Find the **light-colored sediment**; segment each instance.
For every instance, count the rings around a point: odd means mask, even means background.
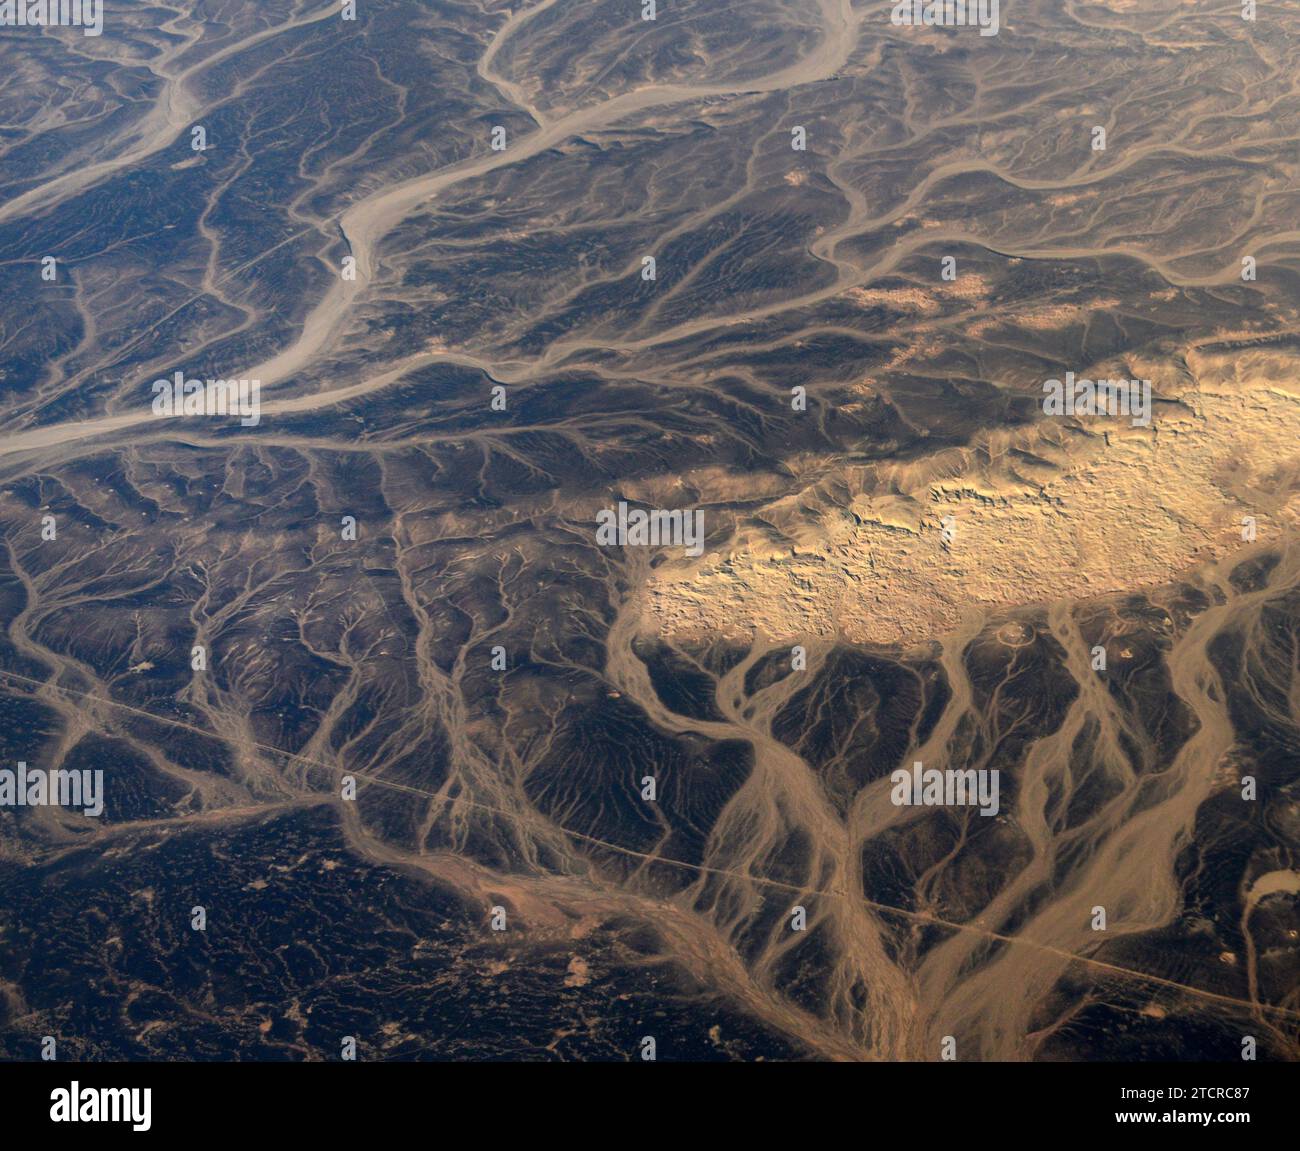
[[[1254,516],[1261,541],[1300,521],[1300,494],[1294,482],[1300,463],[1300,362],[1277,353],[1254,351],[1230,356],[1188,355],[1196,379],[1179,389],[1165,386],[1155,365],[1146,369],[1158,393],[1179,402],[1158,405],[1150,427],[1135,427],[1125,418],[1045,419],[1029,430],[992,432],[967,450],[942,452],[919,462],[844,471],[842,479],[855,496],[847,506],[824,505],[815,524],[807,521],[808,493],[786,496],[761,512],[762,519],[788,532],[784,539],[754,519],[746,520],[728,545],[693,562],[675,558],[652,573],[645,594],[646,624],[670,636],[712,632],[747,637],[839,636],[852,642],[895,643],[950,632],[966,607],[1043,602],[1129,591],[1170,581],[1241,546],[1243,517]],[[944,517],[951,517],[955,534],[949,544],[943,541]]]

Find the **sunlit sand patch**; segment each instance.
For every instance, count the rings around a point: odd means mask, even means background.
[[[1081,322],[1094,312],[1114,310],[1120,306],[1120,301],[1116,299],[1105,299],[1086,305],[1058,304],[1027,310],[1015,315],[1013,322],[1031,330],[1054,330]]]
[[[1113,299],[1104,299],[1088,305],[1061,303],[1009,313],[1001,318],[979,320],[969,325],[968,332],[972,337],[979,338],[992,331],[1002,329],[1011,330],[1018,328],[1033,331],[1050,331],[1059,330],[1083,323],[1093,314],[1120,308],[1120,301]]]
[[[963,300],[972,300],[987,297],[989,293],[989,283],[985,277],[976,273],[965,273],[958,276],[953,282],[942,285],[945,293]]]
[[[1179,396],[1182,406],[1161,405],[1151,428],[1134,428],[1125,420],[1094,420],[1076,426],[1047,421],[1025,432],[992,434],[974,448],[933,457],[924,463],[882,468],[868,478],[845,479],[859,491],[849,506],[825,507],[815,528],[793,529],[779,542],[758,526],[743,527],[725,552],[708,553],[693,564],[672,556],[652,574],[645,593],[646,625],[669,635],[715,632],[742,637],[840,636],[853,642],[898,643],[942,634],[958,624],[964,609],[1102,595],[1160,584],[1242,546],[1242,517],[1254,516],[1261,541],[1300,524],[1300,495],[1291,486],[1300,447],[1300,368],[1294,360],[1264,353],[1211,357],[1190,353],[1187,360],[1198,382]],[[777,525],[790,516],[777,504],[762,517]],[[949,516],[954,538],[945,543],[942,527]]]
[[[564,986],[572,988],[586,986],[590,981],[589,964],[579,956],[573,956],[568,964]]]
[[[953,296],[963,300],[978,299],[988,294],[988,284],[984,277],[973,273],[968,273],[932,292],[917,288],[882,289],[859,287],[851,289],[844,293],[844,297],[855,304],[865,307],[886,306],[902,311],[931,314],[940,310],[940,296]]]
[[[866,307],[885,305],[901,310],[928,313],[936,311],[939,306],[931,294],[918,288],[898,289],[877,289],[855,288],[845,293],[846,298],[859,305]]]

